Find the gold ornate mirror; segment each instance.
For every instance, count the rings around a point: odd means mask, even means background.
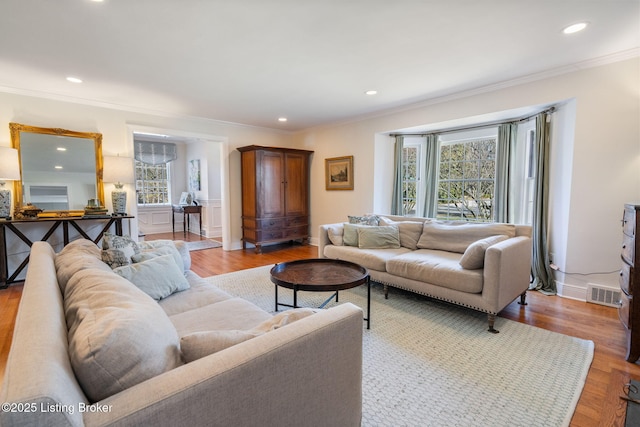
[[[21,182],[14,182],[14,204],[16,212],[20,210],[23,204],[31,203],[47,212],[74,215],[81,215],[89,199],[97,198],[104,204],[102,145],[102,134],[98,133],[80,132],[57,128],[46,128],[9,123],[13,148],[18,149],[20,164]]]

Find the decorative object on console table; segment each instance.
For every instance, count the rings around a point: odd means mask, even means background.
[[[625,204],[622,222],[623,232],[623,241],[621,254],[622,262],[622,268],[620,272],[619,283],[622,291],[622,295],[618,311],[620,320],[626,328],[627,336],[627,355],[626,360],[634,364],[640,357],[640,307],[635,307],[638,303],[633,300],[640,297],[640,274],[635,274],[635,267],[640,265],[640,239],[636,239],[636,232],[640,216],[640,205],[630,204]]]
[[[353,156],[345,156],[325,159],[325,172],[326,190],[353,190],[354,188]]]
[[[0,218],[11,219],[11,191],[7,188],[5,188],[6,181],[20,180],[20,174],[18,153],[18,149],[7,147],[0,147]]]
[[[262,244],[296,240],[301,239],[304,243],[309,237],[309,181],[310,159],[313,151],[259,146],[252,145],[238,148],[241,154],[243,249],[249,243],[255,244],[255,253],[260,253]]]
[[[132,159],[127,157],[112,156],[104,158],[104,182],[110,182],[115,184],[115,188],[112,192],[113,215],[119,215],[126,216],[126,203],[127,193],[123,189],[123,184],[134,182],[133,164]]]

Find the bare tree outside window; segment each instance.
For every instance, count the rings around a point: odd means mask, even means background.
[[[170,204],[169,183],[169,176],[168,163],[164,163],[157,165],[151,165],[137,161],[135,162],[136,172],[136,185],[137,201],[138,205],[147,205]]]
[[[496,138],[446,143],[441,143],[440,152],[437,219],[446,219],[485,222],[493,221],[493,211],[495,187],[496,165]]]

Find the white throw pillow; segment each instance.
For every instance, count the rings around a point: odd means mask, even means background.
[[[342,246],[343,244],[344,225],[342,224],[337,225],[329,226],[327,230],[328,237],[332,244],[336,246]]]
[[[509,237],[505,235],[497,235],[495,236],[491,236],[477,241],[468,246],[468,247],[459,261],[460,265],[465,269],[478,269],[483,268],[486,249],[495,244],[508,239]]]

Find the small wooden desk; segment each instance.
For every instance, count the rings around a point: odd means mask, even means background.
[[[199,218],[199,234],[202,235],[202,220],[201,216],[202,210],[202,205],[172,205],[172,229],[175,234],[175,213],[183,213],[183,232],[185,237],[188,229],[190,229],[190,214],[197,214]]]

